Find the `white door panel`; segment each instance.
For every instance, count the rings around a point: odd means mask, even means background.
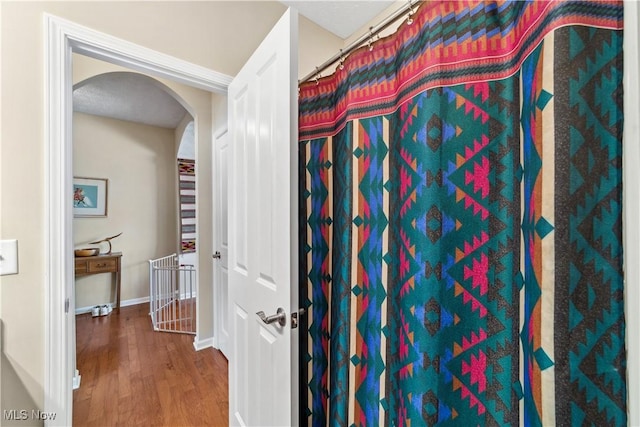
[[[246,276],[248,272],[248,224],[247,219],[249,207],[248,202],[249,197],[248,176],[250,166],[249,162],[253,159],[248,158],[247,153],[255,149],[253,142],[255,138],[255,124],[250,120],[252,112],[249,108],[249,92],[248,83],[237,89],[237,93],[229,92],[230,112],[230,117],[229,121],[232,141],[232,168],[233,174],[230,198],[230,208],[234,219],[233,223],[234,231],[231,238],[231,245],[234,249],[232,264],[234,270]],[[232,118],[237,118],[234,123]]]
[[[215,333],[217,348],[229,359],[229,311],[228,288],[228,189],[229,182],[228,177],[228,163],[230,159],[228,139],[228,132],[224,130],[214,138],[214,153],[215,157],[214,164],[214,192],[215,226],[215,233],[214,240],[216,249],[220,252],[220,256],[215,265],[216,270],[214,276],[214,303]]]
[[[230,425],[237,425],[244,426],[248,425],[250,404],[249,403],[251,397],[248,392],[249,388],[249,377],[250,373],[249,366],[249,355],[247,351],[249,338],[249,316],[247,312],[239,306],[234,306],[233,333],[233,344],[232,359],[229,359],[229,394],[230,410],[233,401],[235,408],[230,413]]]
[[[229,299],[233,318],[230,339],[233,343],[229,359],[230,423],[234,425],[293,425],[298,423],[298,329],[291,329],[291,313],[298,310],[297,194],[297,14],[289,9],[231,83],[228,94],[230,155],[229,186]],[[267,324],[256,314],[261,311],[267,316],[275,315],[279,308],[284,309],[286,322],[282,327],[278,322]]]

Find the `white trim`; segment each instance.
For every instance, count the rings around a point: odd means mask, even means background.
[[[81,382],[81,376],[78,369],[75,369],[75,374],[73,378],[73,390],[79,389]]]
[[[70,97],[71,77],[71,50],[64,32],[53,19],[45,19],[45,104],[45,196],[45,246],[45,393],[44,411],[58,414],[54,420],[47,420],[46,425],[72,425],[72,394],[75,366],[73,366],[73,342],[70,338],[70,328],[73,324],[73,318],[65,313],[65,300],[74,296],[68,289],[73,279],[72,261],[71,206],[64,202],[70,196],[72,165],[70,148],[71,125],[71,101]]]
[[[45,13],[45,20],[54,21],[71,46],[74,53],[78,53],[148,74],[163,78],[167,78],[180,83],[208,91],[225,94],[232,77],[206,68],[127,41],[92,29],[70,21]]]
[[[145,297],[130,299],[121,301],[120,307],[124,307],[142,304],[149,303],[150,299],[149,296]],[[93,306],[85,306],[87,307],[75,308],[75,313],[76,315],[88,313],[92,311]],[[114,305],[111,301],[106,303],[96,304],[97,305],[109,304]]]
[[[623,185],[623,200],[625,296],[627,362],[627,386],[628,426],[640,426],[640,312],[638,308],[640,301],[640,197],[638,193],[640,189],[640,148],[638,144],[640,140],[640,86],[637,78],[640,72],[639,49],[637,41],[640,37],[640,9],[635,1],[626,0],[624,4],[624,83]]]
[[[214,348],[214,341],[213,337],[201,340],[196,335],[193,342],[193,346],[196,351],[199,351],[209,347]]]
[[[78,53],[201,89],[219,93],[225,93],[231,77],[91,29],[49,14],[44,14],[45,72],[44,76],[45,100],[45,164],[44,185],[46,197],[44,221],[45,237],[44,251],[45,269],[45,351],[44,408],[45,412],[55,412],[58,417],[45,423],[49,426],[72,424],[72,394],[75,358],[74,316],[68,316],[65,312],[65,300],[69,297],[69,311],[75,312],[75,303],[73,293],[72,220],[71,207],[69,203],[72,179],[72,144],[71,140],[72,98],[71,64],[72,52]]]
[[[89,313],[91,313],[94,306],[86,306],[88,307],[75,308],[75,315],[79,315]],[[102,304],[96,304],[99,305],[104,305]]]
[[[213,299],[212,303],[213,311],[213,348],[220,349],[221,340],[220,340],[222,316],[223,310],[220,309],[220,305],[222,290],[220,285],[221,281],[222,273],[220,262],[214,262],[212,274],[213,280]],[[214,133],[211,155],[212,155],[212,192],[212,198],[215,207],[218,197],[218,187],[215,183],[216,179],[217,153],[216,154],[218,140],[225,136],[228,132],[228,126],[227,123]],[[212,239],[214,252],[221,249],[222,245],[222,241],[221,236],[222,230],[219,229],[219,206],[214,208],[212,230],[213,234]]]

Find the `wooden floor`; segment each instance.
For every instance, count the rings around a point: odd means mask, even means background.
[[[109,316],[92,318],[90,314],[77,315],[76,320],[77,342],[77,366],[81,375],[81,387],[74,392],[73,426],[109,426],[113,425],[134,426],[228,426],[228,404],[227,359],[218,351],[210,348],[196,352],[193,347],[193,336],[175,333],[153,332],[147,304],[122,308],[119,314],[115,309]]]

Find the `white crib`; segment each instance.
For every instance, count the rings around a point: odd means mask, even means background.
[[[150,314],[154,330],[158,331],[196,334],[196,292],[195,269],[193,265],[180,264],[177,254],[167,256],[149,261],[150,305]]]

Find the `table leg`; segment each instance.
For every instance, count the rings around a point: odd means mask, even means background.
[[[120,310],[121,290],[121,259],[119,256],[117,259],[116,284],[116,308],[119,314]]]

